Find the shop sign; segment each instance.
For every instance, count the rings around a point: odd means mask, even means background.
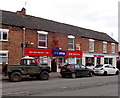
[[[52,50],[42,49],[38,49],[26,48],[25,51],[25,55],[32,56],[54,56],[52,54]]]
[[[82,57],[82,52],[70,51],[66,51],[66,57]]]
[[[52,51],[52,54],[55,56],[65,56],[66,55],[66,51]]]
[[[104,55],[94,55],[94,57],[104,57]]]

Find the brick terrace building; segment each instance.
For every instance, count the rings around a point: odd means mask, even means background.
[[[118,42],[117,42],[108,35],[105,33],[100,32],[87,29],[75,26],[57,22],[37,17],[26,15],[26,11],[24,8],[20,11],[15,12],[17,13],[1,10],[2,16],[2,22],[0,26],[0,44],[2,45],[2,49],[0,51],[0,64],[2,64],[2,62],[6,62],[10,65],[12,65],[19,64],[20,60],[23,56],[31,56],[35,57],[38,62],[41,63],[46,63],[51,67],[52,71],[59,71],[59,70],[58,66],[63,64],[67,62],[70,63],[82,64],[86,65],[88,63],[93,63],[94,65],[99,64],[109,63],[114,65],[115,67],[116,63],[116,57],[118,57]]]

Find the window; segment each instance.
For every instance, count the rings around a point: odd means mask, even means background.
[[[83,65],[81,65],[81,68],[83,69],[87,68]]]
[[[47,32],[39,31],[38,32],[38,48],[47,48],[47,35],[48,33]]]
[[[112,48],[111,51],[113,53],[115,53],[115,43],[110,44],[112,45],[111,48]]]
[[[0,51],[0,64],[3,64],[1,63],[6,62],[8,65],[8,51]]]
[[[8,31],[10,30],[6,29],[0,29],[0,41],[8,41]]]
[[[104,58],[104,64],[112,64],[113,62],[113,58]]]
[[[75,37],[71,35],[69,35],[68,38],[68,50],[74,50],[74,39]]]
[[[68,40],[68,50],[74,50],[74,39],[70,38]]]
[[[103,42],[103,53],[107,53],[107,42]]]
[[[76,70],[77,69],[80,69],[80,66],[79,65],[75,65]]]
[[[90,39],[89,40],[89,50],[90,52],[94,52],[94,40]]]

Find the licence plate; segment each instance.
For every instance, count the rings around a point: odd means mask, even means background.
[[[66,69],[62,69],[62,71],[66,71]]]

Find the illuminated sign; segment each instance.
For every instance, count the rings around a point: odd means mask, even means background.
[[[55,56],[65,56],[66,55],[66,51],[52,51],[52,54]]]

